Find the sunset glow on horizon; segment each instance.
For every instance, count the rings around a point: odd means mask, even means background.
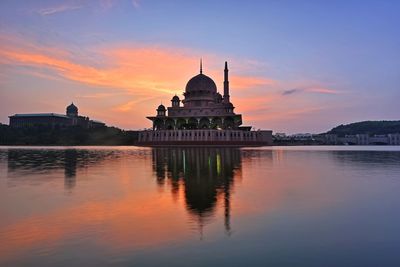
[[[250,5],[234,1],[205,1],[201,3],[187,2],[102,0],[96,1],[1,1],[0,6],[0,122],[8,125],[8,116],[18,113],[65,112],[65,107],[73,101],[78,107],[80,114],[125,129],[141,129],[150,127],[151,123],[145,116],[155,115],[155,110],[161,102],[168,106],[174,94],[181,96],[188,80],[199,73],[199,59],[203,59],[203,72],[215,81],[220,93],[223,89],[223,63],[228,60],[230,75],[231,97],[237,113],[243,114],[243,124],[279,132],[324,132],[339,124],[365,120],[385,120],[398,119],[400,53],[398,49],[400,42],[398,14],[400,3],[396,1],[335,1],[335,6],[317,1],[257,1]]]

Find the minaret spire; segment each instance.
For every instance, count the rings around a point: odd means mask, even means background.
[[[202,58],[200,58],[200,74],[202,74]]]
[[[228,71],[228,65],[227,61],[225,61],[224,76],[224,89],[223,102],[226,103],[230,103],[229,88]]]

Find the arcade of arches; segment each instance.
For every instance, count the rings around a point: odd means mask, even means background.
[[[191,117],[189,118],[156,118],[153,122],[153,130],[180,130],[201,129],[235,129],[235,117],[201,117],[199,118]]]

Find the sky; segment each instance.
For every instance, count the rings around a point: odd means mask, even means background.
[[[72,102],[78,106],[80,114],[125,129],[141,129],[151,127],[151,122],[144,117],[156,114],[155,110],[160,103],[169,106],[171,98],[176,94],[181,97],[188,80],[199,73],[199,59],[203,58],[203,72],[215,81],[219,91],[223,92],[223,70],[225,60],[229,65],[231,100],[235,106],[235,113],[242,113],[243,125],[289,133],[324,132],[337,125],[366,120],[399,120],[400,75],[400,0],[343,0],[323,1],[317,0],[201,1],[104,0],[78,1],[1,0],[0,5],[0,122],[8,124],[8,116],[18,113],[35,113],[44,112],[65,113],[65,107]]]

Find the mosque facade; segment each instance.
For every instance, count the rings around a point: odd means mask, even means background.
[[[252,126],[242,126],[242,115],[234,112],[235,107],[230,99],[229,71],[227,62],[225,62],[223,89],[223,94],[219,93],[215,83],[212,79],[203,73],[202,62],[200,62],[200,73],[189,80],[186,85],[182,100],[176,95],[171,98],[171,106],[167,107],[161,104],[156,110],[156,115],[147,117],[152,123],[152,129],[148,130],[140,131],[138,137],[138,145],[160,146],[169,145],[272,145],[272,131],[268,130],[251,131]]]

